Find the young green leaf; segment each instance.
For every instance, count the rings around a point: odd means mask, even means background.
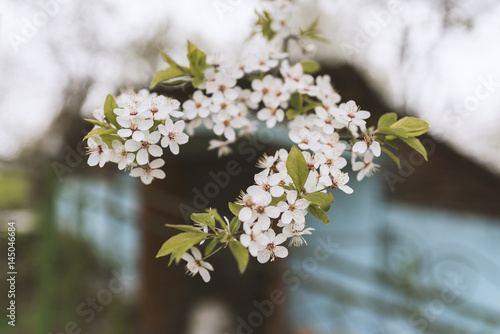
[[[202,230],[190,225],[183,225],[169,224],[165,224],[165,226],[177,229],[182,231],[189,232],[200,233],[204,233]]]
[[[310,171],[307,165],[307,163],[301,150],[299,150],[295,145],[291,149],[289,154],[287,158],[286,165],[288,173],[291,177],[297,190],[301,191],[304,186]]]
[[[378,133],[393,136],[399,138],[408,138],[408,136],[405,129],[401,128],[394,128],[390,127],[388,128],[378,128],[377,131]]]
[[[214,218],[211,214],[207,213],[194,213],[190,216],[191,220],[192,220],[197,223],[207,225],[210,229],[215,230],[215,223]]]
[[[160,49],[162,59],[171,67],[179,68],[180,69],[187,73],[189,73],[189,68],[185,67],[180,65],[176,62],[169,56],[164,52],[161,50]]]
[[[318,206],[314,204],[311,204],[308,208],[308,210],[311,214],[313,216],[319,220],[326,225],[328,225],[330,221],[328,216],[325,212],[324,210],[323,210]]]
[[[321,68],[320,64],[318,62],[310,60],[304,60],[306,61],[301,61],[300,63],[303,69],[303,73],[306,74],[314,74],[318,72]]]
[[[207,246],[205,249],[205,256],[209,255],[212,252],[219,242],[220,241],[216,238],[214,238]]]
[[[229,202],[228,205],[229,208],[232,213],[237,217],[240,211],[243,207],[242,205],[239,205],[235,203],[231,202]]]
[[[150,89],[153,89],[156,85],[160,83],[169,84],[173,84],[174,82],[169,81],[169,80],[190,75],[190,73],[183,70],[183,69],[175,67],[169,67],[169,68],[157,72],[154,76],[150,84]]]
[[[89,138],[94,135],[98,135],[100,136],[108,134],[113,134],[117,132],[117,130],[113,128],[107,128],[99,127],[101,128],[96,128],[90,131],[83,139],[84,140],[88,139]]]
[[[286,116],[288,120],[292,120],[295,117],[301,114],[302,112],[298,110],[292,109],[288,109],[286,112]]]
[[[220,215],[217,210],[218,209],[214,209],[210,208],[211,209],[206,209],[205,211],[212,215],[215,219],[215,220],[219,222],[221,226],[224,230],[229,231],[229,228],[224,220]]]
[[[290,106],[294,109],[299,111],[302,109],[303,103],[303,96],[299,92],[295,92],[291,94],[290,99]]]
[[[114,109],[119,108],[119,107],[114,98],[111,94],[108,94],[105,101],[104,106],[104,114],[107,120],[116,127],[118,128],[120,127],[117,121],[116,120],[117,116],[114,112]]]
[[[98,121],[94,119],[83,119],[86,121],[92,124],[99,126],[103,128],[113,129],[111,125],[109,123],[103,122]]]
[[[424,147],[420,141],[420,140],[414,137],[410,137],[412,138],[405,138],[407,139],[401,138],[401,140],[402,140],[407,144],[414,149],[424,157],[427,162],[427,153]]]
[[[237,216],[233,218],[230,223],[230,232],[233,233],[237,232],[241,226],[241,222],[238,218]]]
[[[172,237],[164,243],[159,251],[156,256],[157,258],[171,254],[177,263],[185,253],[192,247],[200,242],[206,238],[206,235],[202,233],[192,232],[185,232],[176,235]]]
[[[414,137],[419,136],[427,132],[430,127],[428,123],[424,120],[412,117],[404,117],[391,125],[391,128],[399,128],[404,129],[409,137]]]
[[[234,240],[229,243],[229,248],[237,262],[240,273],[244,273],[248,264],[249,258],[249,254],[247,248],[246,248],[238,241]]]
[[[206,54],[202,51],[194,44],[188,41],[188,52],[187,57],[189,61],[190,65],[190,71],[194,77],[192,83],[194,87],[198,87],[202,83],[204,82],[204,77],[203,75],[204,71],[208,66],[206,62]]]
[[[392,112],[393,113],[386,113],[380,117],[379,121],[378,122],[378,128],[388,128],[397,121],[397,114]]]
[[[328,193],[324,193],[319,192],[315,193],[311,193],[304,196],[304,198],[310,202],[319,206],[322,210],[326,212],[330,209],[333,197],[330,196],[332,195]]]

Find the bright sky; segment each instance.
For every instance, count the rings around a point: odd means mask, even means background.
[[[44,0],[35,2],[6,0],[0,6],[0,68],[2,73],[0,110],[2,118],[0,125],[0,157],[9,158],[41,136],[60,109],[64,88],[70,78],[90,76],[96,80],[85,105],[86,112],[103,103],[105,96],[119,87],[140,83],[146,84],[158,68],[152,68],[137,57],[130,43],[144,42],[158,34],[159,29],[170,29],[161,39],[159,47],[169,45],[175,58],[180,59],[184,56],[185,40],[190,39],[207,51],[224,51],[241,44],[247,35],[254,17],[253,11],[258,1],[226,0],[145,1],[93,0],[81,2],[70,0]],[[365,71],[377,89],[395,106],[406,106],[407,110],[429,121],[435,133],[441,134],[460,151],[476,157],[496,171],[500,171],[500,139],[495,126],[500,123],[500,47],[497,41],[500,28],[500,5],[492,0],[477,1],[469,0],[457,1],[450,13],[450,22],[471,20],[470,29],[459,23],[443,30],[443,13],[438,6],[440,2],[427,0],[414,1],[324,0],[302,0],[304,20],[311,20],[321,12],[324,35],[332,41],[331,45],[319,47],[318,59],[339,63],[348,61]],[[403,41],[405,46],[403,61],[401,57]]]

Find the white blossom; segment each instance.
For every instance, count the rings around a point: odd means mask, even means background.
[[[125,147],[121,142],[117,140],[113,140],[112,144],[113,148],[113,152],[112,150],[110,160],[111,161],[118,164],[118,169],[122,170],[129,165],[131,165],[135,159],[135,155],[132,153],[128,152],[125,148]]]
[[[266,248],[258,252],[257,259],[260,263],[265,263],[269,261],[269,260],[274,261],[276,257],[285,258],[288,254],[288,249],[283,246],[279,246],[284,242],[285,242],[287,238],[284,234],[280,234],[276,235],[273,229],[269,229],[265,234],[269,240]]]
[[[151,133],[145,132],[143,138],[140,142],[133,139],[130,139],[125,142],[125,149],[130,152],[136,152],[136,160],[139,165],[144,165],[148,163],[149,159],[149,154],[155,157],[159,157],[162,155],[163,151],[160,146],[156,145],[156,144],[160,139],[161,136],[159,131],[155,131]]]
[[[90,166],[94,166],[99,164],[99,167],[103,167],[105,163],[109,160],[110,153],[110,149],[108,148],[107,144],[102,141],[101,137],[97,135],[92,135],[94,136],[89,137],[87,141],[88,147],[88,155],[89,153],[88,164]]]
[[[204,282],[209,282],[211,277],[210,276],[209,270],[212,271],[214,270],[213,266],[207,262],[202,260],[202,256],[200,251],[196,247],[192,247],[190,250],[192,254],[186,253],[181,258],[187,262],[186,267],[187,272],[192,276],[193,276],[199,273],[202,278]]]
[[[155,178],[160,179],[164,179],[166,175],[163,171],[159,169],[165,164],[164,159],[156,159],[147,165],[136,167],[131,170],[130,176],[135,177],[139,177],[143,183],[147,185],[151,183]]]
[[[179,152],[179,145],[187,143],[189,139],[188,135],[183,132],[185,125],[184,121],[180,120],[174,124],[172,120],[167,119],[164,126],[162,123],[158,127],[159,132],[164,136],[161,141],[162,147],[169,147],[172,153],[176,156]]]
[[[373,163],[374,154],[372,152],[368,151],[367,151],[363,158],[363,161],[357,161],[352,164],[353,171],[358,171],[357,178],[358,182],[364,179],[364,177],[371,177],[377,170],[380,166],[380,165]]]
[[[289,224],[293,221],[300,223],[305,221],[305,217],[310,202],[305,199],[298,199],[298,194],[296,190],[292,190],[287,193],[287,202],[282,202],[278,203],[277,207],[282,213],[281,219],[284,224]]]

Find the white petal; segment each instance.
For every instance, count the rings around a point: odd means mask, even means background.
[[[181,132],[184,128],[185,126],[185,122],[181,120],[182,121],[178,121],[174,124],[173,128],[175,132]]]
[[[117,132],[117,134],[123,138],[126,138],[131,136],[132,134],[132,130],[131,130],[127,128],[128,129],[119,129]]]
[[[212,271],[214,270],[213,266],[209,263],[204,261],[201,261],[202,266],[207,269]]]
[[[179,154],[179,148],[178,144],[174,141],[171,141],[169,145],[171,152],[175,155]]]
[[[88,165],[91,166],[96,166],[99,162],[99,155],[97,154],[91,154],[88,159]]]
[[[155,169],[160,168],[165,164],[165,161],[162,159],[157,159],[153,160],[150,164],[150,167]]]
[[[160,157],[163,153],[163,151],[160,146],[156,145],[151,145],[148,150],[149,154],[150,154],[155,157]]]
[[[161,170],[157,169],[155,169],[150,172],[153,177],[157,179],[164,179],[166,176],[165,172]]]
[[[139,165],[143,165],[147,164],[149,160],[149,156],[147,151],[144,149],[140,149],[137,154],[136,157],[137,162]]]
[[[131,139],[130,139],[125,142],[125,149],[130,152],[134,152],[141,148],[141,143],[135,140]]]
[[[200,268],[199,271],[201,278],[202,276],[203,281],[207,283],[208,282],[210,281],[210,275],[207,269],[203,268]]]
[[[161,135],[159,131],[153,131],[148,137],[148,141],[151,143],[157,143],[160,139]]]
[[[182,132],[180,132],[176,137],[176,139],[175,139],[178,144],[183,144],[187,143],[189,139],[188,135]]]
[[[186,254],[183,254],[181,258],[189,263],[194,261],[194,258],[188,253],[184,253]]]
[[[381,152],[381,148],[379,143],[375,141],[375,142],[372,143],[370,147],[373,153],[376,157],[380,156]]]
[[[251,238],[250,236],[246,234],[242,234],[240,237],[240,241],[242,245],[248,248],[250,244],[251,240]]]
[[[295,202],[297,198],[297,191],[293,190],[291,191],[289,191],[287,195],[287,199],[288,203],[295,203]]]
[[[339,190],[340,189],[346,193],[349,194],[353,193],[353,189],[350,187],[346,185],[341,185],[343,186],[339,186]]]
[[[241,221],[245,222],[250,220],[252,217],[252,211],[249,207],[245,207],[241,209],[238,215],[238,217]]]
[[[355,143],[353,147],[353,152],[363,153],[365,152],[367,148],[367,144],[363,141],[359,141]]]
[[[280,258],[284,258],[288,256],[288,249],[286,247],[280,246],[276,246],[274,250],[274,252],[275,256]]]
[[[283,188],[279,186],[275,186],[270,189],[271,196],[272,195],[274,197],[278,197],[282,196],[284,192],[284,188]]]
[[[139,142],[143,140],[145,137],[144,133],[140,131],[135,131],[132,136],[133,139]]]
[[[293,216],[291,212],[287,210],[282,215],[281,219],[284,224],[290,224],[290,223],[292,220]]]
[[[273,206],[268,206],[265,211],[268,216],[272,218],[277,218],[279,216],[280,212],[280,211],[277,207]]]
[[[265,263],[269,261],[271,254],[271,252],[270,251],[266,249],[267,250],[262,251],[258,253],[257,260],[261,263]]]
[[[196,247],[192,247],[191,250],[191,252],[196,260],[201,260],[202,256],[200,252]]]

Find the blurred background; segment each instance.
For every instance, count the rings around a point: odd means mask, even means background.
[[[193,202],[197,193],[205,206],[224,208],[254,176],[253,162],[263,153],[291,146],[285,130],[260,131],[255,141],[243,142],[232,156],[218,159],[216,152],[206,150],[208,135],[193,137],[180,156],[168,156],[165,179],[147,187],[111,166],[88,168],[82,136],[91,128],[81,119],[103,103],[107,94],[130,88],[146,88],[155,72],[163,67],[158,50],[163,50],[182,63],[188,38],[209,54],[235,53],[250,33],[260,1],[225,0],[147,1],[88,0],[83,2],[64,0],[4,0],[0,5],[0,243],[3,255],[7,253],[6,232],[9,219],[17,222],[16,328],[8,325],[5,316],[0,324],[1,333],[109,333],[174,334],[267,333],[321,334],[326,333],[485,333],[500,334],[500,137],[497,128],[500,123],[500,45],[500,5],[498,1],[446,0],[320,0],[300,1],[303,27],[320,14],[320,27],[331,44],[318,43],[313,58],[321,63],[345,101],[353,99],[376,118],[387,111],[424,118],[431,124],[431,134],[422,139],[430,157],[427,163],[415,153],[403,149],[401,170],[384,160],[382,172],[358,184],[351,173],[353,196],[335,192],[329,227],[310,219],[317,231],[307,239],[310,246],[291,249],[288,259],[261,266],[252,260],[246,273],[241,277],[228,253],[214,258],[215,272],[209,285],[185,275],[182,266],[167,267],[168,259],[155,259],[156,251],[173,232],[163,225],[181,223],[200,203]],[[206,194],[205,186],[235,161],[243,169],[227,186]],[[7,309],[7,280],[0,280],[1,309]],[[157,91],[185,100],[185,91]],[[7,273],[7,255],[0,256],[2,276]]]

